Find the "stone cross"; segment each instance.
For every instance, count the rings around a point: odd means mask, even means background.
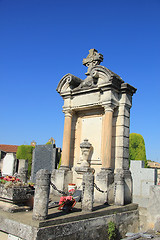
[[[89,50],[89,54],[86,59],[85,57],[83,60],[83,65],[87,66],[88,68],[88,73],[90,69],[90,68],[94,66],[99,65],[103,60],[103,55],[99,53],[98,53],[96,49],[91,49]]]

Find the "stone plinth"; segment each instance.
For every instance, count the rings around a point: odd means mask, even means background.
[[[51,182],[55,184],[58,190],[60,190],[66,192],[68,191],[68,184],[71,183],[72,183],[73,176],[73,172],[67,169],[60,169],[58,170],[53,170],[51,176]],[[56,196],[61,196],[61,195],[58,191],[54,190],[51,186],[51,193],[55,195]]]
[[[5,188],[3,184],[0,184],[0,200],[1,200],[13,203],[17,203],[21,202],[22,203],[28,200],[29,197],[28,193],[30,189],[28,188],[30,187],[16,187],[18,186],[14,187],[11,187]]]
[[[99,188],[103,191],[104,191],[104,193],[98,192],[100,191],[95,190],[95,198],[97,202],[105,203],[109,203],[110,204],[114,202],[113,186],[114,178],[114,174],[112,170],[104,169],[102,168],[100,172],[97,174],[96,179],[96,183]]]
[[[124,200],[125,202],[124,195],[124,176],[123,172],[119,172],[117,173],[116,173],[114,178],[115,184],[115,205],[119,205],[120,206],[124,205]]]

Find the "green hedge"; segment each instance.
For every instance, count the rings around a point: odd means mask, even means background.
[[[32,159],[32,154],[34,148],[36,148],[30,145],[22,145],[18,147],[16,155],[17,159],[23,159],[28,160],[28,174],[30,177],[31,173]]]
[[[148,166],[146,158],[146,154],[145,143],[142,135],[135,133],[131,133],[129,137],[129,159],[132,160],[143,160],[145,163],[145,167],[149,167]]]

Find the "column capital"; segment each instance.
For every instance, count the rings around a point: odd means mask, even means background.
[[[74,112],[70,109],[63,109],[63,113],[65,114],[65,117],[72,117],[73,113]]]
[[[113,112],[115,107],[113,104],[103,104],[104,110],[106,112]]]

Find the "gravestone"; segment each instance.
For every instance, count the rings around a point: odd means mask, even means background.
[[[31,181],[35,183],[36,181],[36,173],[41,169],[45,169],[49,171],[50,174],[54,169],[58,168],[57,167],[57,163],[56,152],[57,152],[56,145],[54,144],[50,144],[46,145],[36,145],[34,150],[33,152],[32,163],[31,180]]]
[[[2,173],[3,176],[7,175],[11,176],[15,173],[15,169],[16,157],[14,153],[7,153],[3,160],[3,164]]]
[[[156,185],[157,175],[157,169],[145,168],[144,167],[144,161],[136,160],[131,160],[130,167],[131,172],[133,181],[133,203],[138,203],[140,207],[147,207],[150,195],[150,187]]]

